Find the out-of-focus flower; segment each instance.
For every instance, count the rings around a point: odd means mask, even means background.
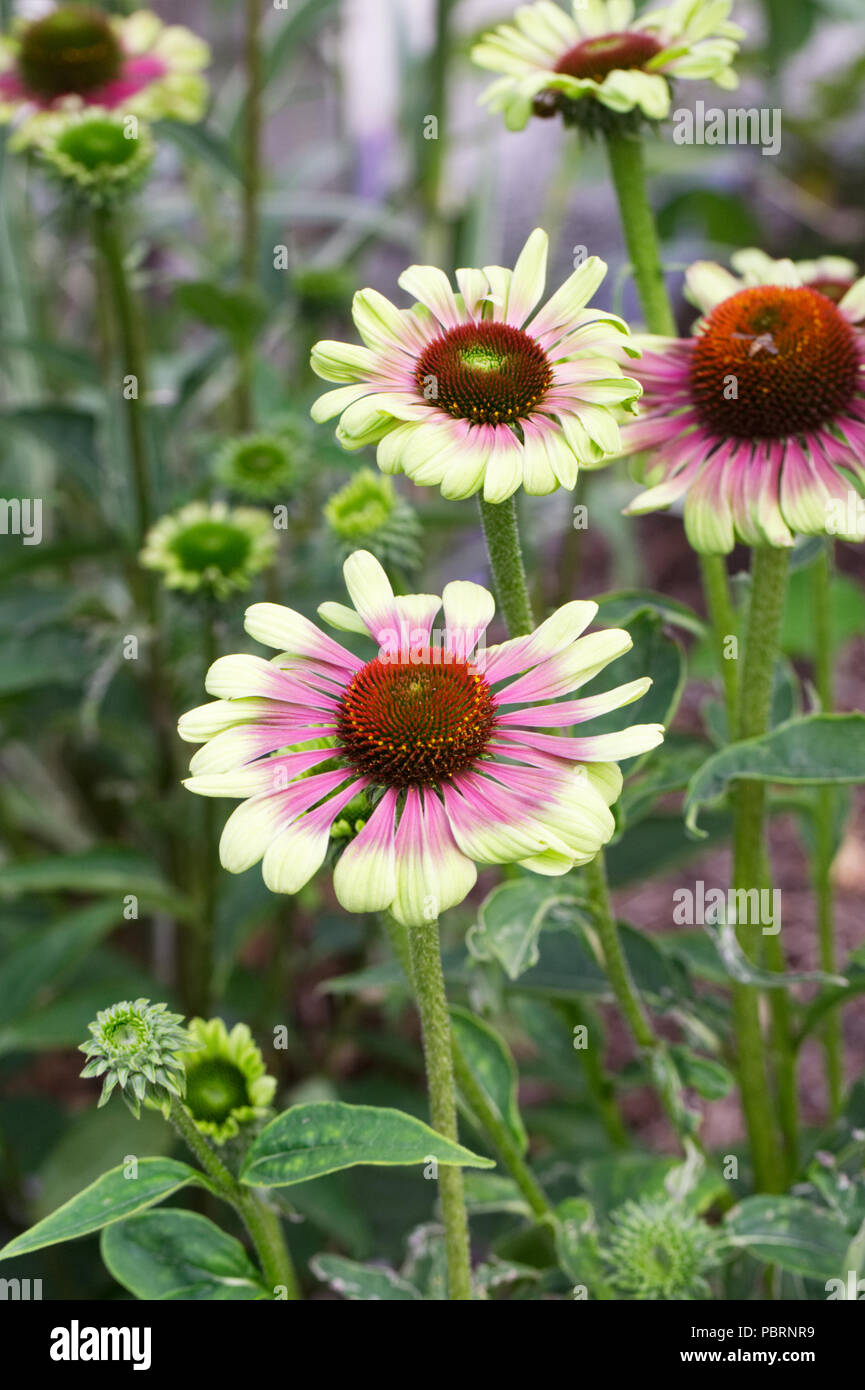
[[[522,130],[533,113],[542,117],[561,114],[566,123],[599,129],[631,113],[656,121],[667,117],[671,102],[671,78],[710,79],[724,89],[736,88],[738,80],[731,66],[745,31],[728,20],[733,0],[680,0],[635,18],[632,0],[573,0],[572,16],[549,0],[517,8],[512,22],[493,29],[473,48],[472,57],[479,66],[503,74],[481,97],[491,110],[503,112],[510,129]]]
[[[141,1102],[146,1099],[166,1111],[172,1096],[182,1098],[185,1090],[185,1059],[197,1045],[184,1028],[182,1015],[169,1013],[164,1003],[151,1004],[142,998],[134,1001],[122,1001],[97,1014],[96,1020],[88,1025],[92,1038],[79,1047],[89,1059],[81,1074],[85,1077],[103,1077],[103,1087],[98,1106],[107,1102],[117,1086],[125,1102],[135,1116],[139,1115]]]
[[[148,128],[136,120],[131,127],[127,118],[115,112],[89,107],[82,111],[53,114],[41,124],[33,146],[48,170],[92,200],[101,201],[122,195],[134,189],[145,177],[151,166],[155,150],[154,142]]]
[[[268,500],[284,499],[291,496],[295,490],[305,457],[305,442],[298,431],[292,436],[288,432],[251,434],[227,441],[214,460],[213,470],[215,478],[234,493],[251,499]]]
[[[312,367],[321,378],[344,384],[318,399],[311,413],[318,422],[340,416],[337,437],[347,450],[377,444],[377,463],[384,473],[404,472],[418,485],[438,485],[447,498],[466,498],[482,489],[485,500],[500,503],[522,486],[533,495],[575,486],[579,466],[597,467],[619,449],[617,415],[639,395],[638,383],[621,372],[622,353],[634,355],[626,324],[618,316],[586,306],[607,272],[599,257],[589,257],[539,309],[545,283],[548,239],[542,230],[532,232],[513,270],[496,266],[456,271],[457,294],[441,270],[432,266],[412,266],[399,277],[400,286],[419,300],[411,309],[399,309],[375,290],[363,290],[354,297],[353,318],[365,346],[323,340],[313,349]]]
[[[277,540],[271,517],[265,512],[247,508],[230,508],[223,503],[192,502],[176,513],[163,516],[148,532],[139,558],[142,566],[162,572],[165,587],[191,592],[202,591],[220,599],[248,587],[254,576],[274,562]]]
[[[182,739],[205,744],[192,758],[187,788],[202,795],[244,798],[227,822],[219,844],[222,865],[240,873],[262,860],[264,881],[273,892],[297,893],[324,863],[333,827],[360,792],[368,792],[374,810],[335,864],[334,885],[338,901],[349,911],[391,910],[406,925],[418,925],[463,900],[476,880],[476,865],[515,862],[542,874],[558,875],[591,860],[614,831],[611,806],[623,785],[617,762],[654,747],[664,736],[659,724],[634,726],[617,733],[572,738],[537,730],[569,728],[641,697],[651,681],[638,679],[605,694],[561,702],[558,698],[581,687],[632,645],[621,629],[582,635],[598,609],[590,602],[569,602],[531,634],[485,650],[480,646],[495,609],[492,596],[476,583],[452,582],[438,595],[395,596],[380,564],[367,552],[357,552],[345,562],[344,575],[353,606],[325,602],[318,612],[331,626],[373,638],[375,654],[364,662],[294,610],[265,602],[246,610],[246,632],[281,653],[270,661],[250,655],[223,656],[209,670],[205,686],[217,700],[187,713],[178,724]],[[326,736],[331,746],[283,754],[286,745],[301,749]],[[444,629],[434,627],[440,608],[444,614]]]
[[[706,1298],[711,1292],[705,1276],[719,1263],[722,1244],[716,1233],[700,1218],[673,1201],[644,1200],[627,1202],[612,1213],[602,1252],[611,1285],[622,1297],[637,1300],[681,1301]]]
[[[16,123],[14,142],[19,147],[33,142],[47,116],[59,110],[74,110],[89,106],[118,111],[152,121],[167,118],[191,123],[203,118],[209,88],[201,72],[210,60],[208,46],[183,26],[166,25],[153,13],[144,9],[127,16],[110,16],[100,9],[84,5],[63,5],[31,23],[18,23],[0,42],[0,121]]]
[[[684,521],[689,540],[698,552],[729,553],[737,539],[749,545],[792,546],[795,533],[836,535],[851,540],[864,538],[852,478],[865,485],[865,331],[865,278],[857,280],[837,304],[814,284],[804,285],[792,261],[767,262],[763,269],[770,283],[756,283],[757,268],[751,258],[748,283],[716,264],[699,262],[686,273],[687,294],[703,313],[691,339],[640,338],[645,351],[637,371],[644,389],[639,418],[622,429],[623,451],[643,454],[637,465],[640,480],[649,486],[628,507],[630,513],[654,512],[684,497]]]
[[[186,1078],[185,1103],[199,1130],[220,1144],[236,1136],[242,1128],[265,1116],[272,1102],[277,1083],[274,1077],[267,1075],[264,1060],[245,1023],[237,1023],[229,1033],[222,1018],[209,1019],[193,1018],[189,1024],[189,1033],[197,1048],[184,1055]]]
[[[345,555],[352,550],[361,548],[369,551],[385,565],[389,563],[405,569],[417,569],[421,560],[420,539],[421,529],[414,509],[398,495],[391,479],[370,469],[362,469],[326,502],[324,509],[325,520]]]
[[[838,303],[861,275],[855,262],[845,257],[833,255],[827,255],[812,259],[792,262],[801,283],[819,291],[834,302]],[[731,263],[746,285],[773,283],[780,272],[783,284],[787,260],[775,260],[758,248],[744,248],[731,255]]]

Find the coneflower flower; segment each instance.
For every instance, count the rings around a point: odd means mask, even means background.
[[[572,0],[572,16],[548,0],[518,8],[512,21],[487,33],[471,52],[478,66],[504,74],[485,91],[482,101],[494,111],[503,111],[507,125],[516,131],[524,128],[533,113],[545,117],[561,114],[566,123],[595,128],[627,115],[662,121],[670,111],[672,78],[710,79],[724,89],[736,88],[738,80],[731,66],[745,31],[728,21],[732,0],[682,0],[635,18],[632,0]]]
[[[100,203],[125,195],[137,186],[148,173],[155,153],[155,143],[145,123],[137,122],[134,131],[128,128],[125,115],[88,106],[80,111],[54,113],[41,124],[32,144],[46,170],[60,179],[66,186],[83,195],[90,201]]]
[[[638,464],[640,479],[649,486],[627,508],[630,513],[653,512],[684,497],[684,522],[691,545],[705,553],[729,553],[737,539],[749,545],[791,546],[796,534],[830,534],[854,540],[863,538],[853,479],[865,484],[865,393],[862,374],[865,361],[865,278],[857,280],[837,304],[814,284],[804,285],[792,261],[769,262],[770,283],[754,284],[755,267],[747,284],[716,264],[697,263],[686,273],[687,294],[703,312],[691,339],[641,338],[645,351],[638,370],[644,390],[639,418],[621,431],[625,451],[645,454]]]
[[[325,602],[318,614],[332,626],[374,639],[371,658],[359,658],[292,609],[268,603],[253,605],[246,613],[246,632],[281,653],[270,662],[253,655],[223,656],[210,668],[205,685],[216,701],[183,715],[178,728],[183,739],[206,744],[193,756],[187,788],[202,795],[246,798],[226,822],[219,847],[222,865],[240,873],[262,860],[264,881],[273,892],[296,893],[325,861],[333,824],[361,791],[375,808],[335,864],[334,885],[338,901],[349,911],[391,910],[405,925],[419,925],[463,900],[476,880],[476,864],[519,863],[542,874],[560,874],[591,859],[614,832],[610,809],[623,784],[617,762],[655,746],[664,735],[659,725],[634,726],[619,733],[574,738],[539,731],[569,728],[641,697],[651,681],[638,679],[602,695],[562,701],[630,647],[632,639],[621,629],[582,635],[598,609],[594,602],[569,602],[531,634],[484,650],[483,637],[495,611],[493,597],[478,584],[453,581],[438,595],[396,597],[376,558],[361,550],[347,559],[343,571],[353,607]],[[443,608],[443,630],[433,627]]]
[[[139,559],[144,567],[161,572],[166,587],[190,593],[200,591],[219,599],[249,587],[253,577],[273,563],[278,545],[272,517],[265,511],[242,507],[230,508],[224,503],[194,502],[159,519],[146,535]]]
[[[111,16],[98,8],[85,5],[63,5],[36,21],[16,24],[0,45],[0,121],[16,123],[15,142],[20,146],[31,142],[46,114],[60,109],[73,110],[90,105],[152,120],[167,118],[194,123],[204,115],[208,88],[200,70],[209,62],[209,49],[203,41],[182,26],[165,26],[155,14],[144,9],[127,16]]]
[[[861,275],[855,262],[845,257],[834,255],[825,255],[814,259],[794,261],[793,266],[801,284],[817,290],[837,304]],[[778,268],[786,266],[787,260],[774,259],[759,248],[744,248],[730,255],[731,264],[745,284],[762,284],[773,283],[778,273]]]
[[[266,1116],[276,1089],[276,1079],[268,1075],[262,1055],[246,1023],[236,1023],[229,1033],[222,1018],[208,1019],[192,1018],[187,1026],[194,1048],[182,1056],[186,1074],[185,1104],[199,1130],[220,1144],[236,1136],[241,1129]]]
[[[575,486],[579,466],[597,467],[619,448],[618,412],[640,393],[636,381],[623,375],[619,363],[623,352],[634,356],[625,322],[613,314],[585,307],[607,273],[604,261],[589,257],[539,310],[545,281],[548,240],[543,230],[533,231],[512,270],[496,266],[456,271],[458,294],[436,266],[412,266],[400,276],[399,285],[419,301],[410,309],[399,309],[375,290],[360,291],[353,300],[353,318],[365,346],[323,340],[313,349],[312,367],[320,377],[344,384],[320,398],[311,413],[318,422],[340,416],[337,437],[347,450],[377,443],[377,463],[384,473],[404,472],[418,485],[438,485],[447,498],[465,498],[481,490],[488,502],[503,502],[521,486],[536,495]]]

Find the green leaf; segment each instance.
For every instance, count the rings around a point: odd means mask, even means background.
[[[464,1194],[467,1207],[470,1211],[479,1214],[485,1214],[505,1212],[528,1217],[531,1213],[527,1203],[513,1179],[505,1175],[491,1172],[468,1170],[464,1176]]]
[[[176,912],[183,907],[178,892],[164,879],[159,870],[148,857],[134,851],[105,848],[18,862],[0,867],[0,896],[12,897],[31,892],[52,892],[61,890],[94,894],[117,895],[117,909],[123,908],[122,898],[133,894],[154,908],[170,908]]]
[[[609,1299],[612,1295],[606,1283],[606,1276],[601,1258],[595,1217],[592,1205],[585,1198],[567,1198],[556,1207],[555,1239],[558,1262],[569,1280],[575,1284],[584,1285],[594,1298]]]
[[[508,1128],[523,1153],[527,1150],[528,1140],[519,1110],[517,1094],[518,1081],[517,1070],[508,1046],[498,1033],[484,1020],[464,1008],[454,1006],[449,1009],[452,1028],[473,1077]]]
[[[422,1301],[422,1293],[393,1270],[385,1266],[366,1265],[337,1255],[324,1254],[314,1257],[310,1262],[310,1267],[315,1276],[349,1301]]]
[[[208,1186],[204,1176],[185,1164],[168,1158],[144,1158],[137,1161],[137,1176],[127,1176],[127,1165],[121,1165],[108,1171],[50,1215],[10,1242],[0,1252],[0,1258],[19,1256],[44,1247],[90,1234],[160,1202],[173,1193],[192,1183]]]
[[[836,1217],[802,1198],[786,1196],[753,1196],[746,1199],[731,1211],[722,1227],[725,1238],[732,1246],[746,1250],[759,1259],[805,1277],[820,1280],[837,1277],[849,1244],[849,1236]]]
[[[820,714],[790,721],[760,737],[733,744],[713,755],[690,780],[685,806],[686,825],[695,836],[703,835],[696,822],[701,806],[720,797],[730,781],[738,778],[795,785],[865,782],[865,713],[840,715]]]
[[[795,971],[773,972],[760,967],[750,960],[740,946],[734,924],[723,923],[716,926],[707,925],[706,930],[718,948],[718,952],[730,977],[741,983],[755,986],[762,989],[775,988],[785,988],[802,983],[816,983],[836,987],[845,987],[848,982],[844,977],[831,975],[821,971]]]
[[[548,879],[535,875],[505,882],[492,890],[479,909],[477,924],[470,929],[468,940],[469,949],[478,960],[496,959],[512,981],[538,963],[539,956],[537,939],[547,917],[556,905],[572,901],[572,897],[550,887]]]
[[[95,436],[96,432],[96,417],[90,412],[73,407],[54,404],[37,404],[8,409],[0,411],[0,419],[5,424],[26,432],[47,445],[63,460],[73,455],[81,462],[92,467],[96,456]]]
[[[643,1154],[622,1154],[583,1161],[579,1169],[580,1181],[600,1219],[627,1201],[652,1198],[664,1199],[670,1196],[671,1187],[676,1187],[684,1166],[680,1160]],[[689,1211],[699,1214],[706,1210],[719,1196],[726,1193],[726,1183],[717,1174],[704,1170],[682,1200]]]
[[[3,969],[0,973],[0,1024],[5,1024],[25,1013],[44,986],[57,984],[120,920],[122,906],[118,903],[97,903],[68,914],[46,929],[38,927],[31,928],[5,955]]]
[[[719,1100],[728,1095],[735,1085],[735,1080],[728,1068],[713,1059],[704,1057],[683,1046],[670,1044],[670,1051],[684,1087],[693,1089],[706,1099]]]
[[[57,1142],[41,1157],[34,1175],[35,1195],[31,1202],[31,1214],[34,1220],[45,1218],[110,1168],[122,1165],[130,1154],[146,1153],[150,1159],[170,1153],[177,1137],[160,1112],[144,1108],[137,1120],[125,1106],[116,1104],[100,1109],[95,1106],[74,1116]]]
[[[189,314],[212,329],[223,332],[236,343],[249,343],[263,325],[266,317],[266,307],[260,296],[241,289],[226,289],[222,285],[206,281],[187,281],[177,287],[175,294],[178,304]]]
[[[349,1105],[338,1101],[298,1105],[276,1117],[256,1138],[246,1156],[239,1178],[246,1184],[264,1186],[284,1186],[362,1164],[388,1166],[425,1163],[433,1159],[444,1164],[483,1168],[495,1167],[493,1161],[477,1155],[436,1133],[421,1121],[398,1110],[381,1107]]]
[[[815,656],[815,625],[813,619],[813,585],[811,573],[804,569],[791,575],[786,598],[781,640],[783,650],[793,656],[811,658]],[[860,584],[841,574],[834,573],[831,581],[828,611],[830,622],[832,649],[836,650],[847,641],[865,632],[865,595]]]
[[[678,627],[700,638],[706,631],[705,624],[689,606],[665,595],[648,590],[624,589],[601,595],[597,600],[599,607],[598,622],[607,627],[628,627],[634,618],[646,612],[653,613],[668,625]]]
[[[240,1243],[201,1215],[181,1210],[170,1210],[140,1215],[106,1230],[101,1240],[101,1254],[106,1267],[116,1280],[139,1299],[159,1301],[255,1301],[270,1298],[273,1293],[263,1283],[259,1272]]]

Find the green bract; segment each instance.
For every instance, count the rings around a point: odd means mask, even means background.
[[[104,1105],[118,1085],[128,1108],[138,1117],[141,1102],[146,1099],[166,1110],[172,1096],[182,1097],[185,1089],[184,1055],[188,1056],[196,1045],[182,1025],[182,1015],[169,1013],[164,1003],[150,1004],[147,999],[139,998],[133,1002],[121,1001],[98,1013],[95,1021],[88,1025],[93,1038],[80,1046],[88,1059],[82,1077],[104,1077],[99,1106]]]
[[[707,1224],[687,1209],[671,1201],[628,1201],[612,1213],[603,1253],[611,1284],[621,1296],[641,1300],[681,1301],[704,1298],[710,1291],[704,1275],[719,1261],[720,1240]]]

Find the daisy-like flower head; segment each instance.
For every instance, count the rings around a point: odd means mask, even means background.
[[[628,1202],[611,1213],[609,1233],[603,1251],[611,1283],[625,1297],[637,1300],[681,1301],[706,1298],[710,1291],[705,1276],[719,1261],[723,1242],[704,1221],[675,1202],[647,1200]]]
[[[180,737],[206,745],[193,756],[187,788],[207,796],[245,798],[225,824],[220,844],[222,865],[239,873],[262,861],[264,881],[273,892],[297,893],[321,867],[331,841],[331,828],[362,791],[374,810],[335,863],[335,894],[346,911],[391,911],[406,925],[418,925],[463,900],[476,881],[476,865],[515,862],[553,876],[592,859],[614,830],[611,806],[623,783],[617,762],[657,745],[664,733],[658,724],[635,726],[620,733],[572,738],[542,731],[568,728],[641,697],[651,682],[638,679],[602,695],[562,701],[632,645],[627,632],[614,630],[582,635],[598,609],[592,602],[569,602],[531,634],[483,650],[483,636],[494,614],[493,596],[474,582],[450,582],[442,594],[395,597],[383,569],[370,553],[359,551],[347,559],[343,571],[353,607],[325,602],[318,613],[333,626],[374,640],[367,659],[354,655],[298,612],[266,602],[246,611],[246,632],[280,653],[270,661],[254,655],[223,656],[209,670],[205,686],[217,699],[182,716]],[[326,736],[330,746],[303,748]],[[433,626],[441,608],[444,628]]]
[[[347,484],[330,497],[324,507],[325,520],[338,543],[344,556],[354,549],[367,549],[384,563],[391,563],[402,568],[417,569],[421,560],[420,540],[421,530],[414,509],[398,495],[392,479],[364,467]]]
[[[265,1116],[272,1102],[277,1083],[275,1078],[266,1074],[266,1065],[246,1023],[236,1023],[229,1033],[222,1019],[192,1018],[188,1029],[196,1048],[184,1056],[186,1075],[185,1103],[199,1130],[220,1144],[236,1136],[242,1128]]]
[[[151,1005],[146,998],[133,1001],[121,1001],[98,1013],[95,1021],[87,1025],[92,1037],[79,1048],[88,1058],[82,1077],[103,1077],[103,1088],[98,1105],[103,1106],[118,1086],[125,1102],[135,1116],[139,1115],[141,1101],[147,1100],[165,1110],[172,1096],[183,1098],[185,1087],[185,1059],[199,1044],[184,1030],[182,1015],[170,1013],[164,1003]]]
[[[45,167],[69,186],[84,194],[91,201],[102,202],[126,193],[140,183],[149,171],[155,151],[155,145],[147,127],[137,121],[130,127],[127,118],[119,113],[89,107],[82,111],[52,114],[40,127],[33,144]]]
[[[190,592],[203,591],[221,599],[248,587],[254,576],[273,562],[278,541],[271,518],[267,512],[246,508],[230,508],[224,503],[192,502],[176,513],[162,517],[148,532],[139,558],[142,566],[162,572],[165,587]]]
[[[287,433],[258,433],[229,440],[218,453],[213,466],[214,476],[232,491],[245,497],[266,500],[281,498],[292,495],[298,483],[301,463],[305,460],[305,443],[298,430],[293,438]]]
[[[398,309],[376,290],[363,290],[354,297],[353,318],[365,346],[323,340],[313,349],[312,367],[320,377],[345,384],[321,397],[311,411],[318,422],[340,416],[337,437],[347,450],[377,443],[377,463],[384,473],[404,472],[418,485],[438,485],[446,498],[464,498],[482,490],[486,501],[503,502],[521,486],[537,495],[575,486],[579,465],[597,467],[618,449],[617,409],[632,404],[640,388],[619,366],[622,354],[635,355],[625,323],[615,315],[585,307],[605,276],[606,264],[595,256],[586,260],[539,310],[546,274],[548,239],[542,230],[532,232],[512,271],[498,266],[457,270],[458,294],[436,266],[412,266],[400,276],[399,285],[418,300],[410,309]]]
[[[156,15],[144,9],[127,16],[113,16],[94,6],[61,5],[42,18],[28,23],[18,23],[0,43],[0,122],[16,122],[15,145],[19,147],[32,143],[45,119],[52,112],[95,106],[151,120],[168,118],[191,123],[202,119],[209,90],[200,70],[209,62],[208,46],[183,26],[165,26]]]
[[[504,74],[486,90],[481,100],[494,111],[503,111],[508,128],[522,130],[533,113],[546,118],[560,113],[565,121],[592,130],[621,127],[624,118],[658,120],[666,119],[671,105],[671,78],[710,79],[723,88],[734,89],[738,80],[731,66],[745,31],[728,20],[733,0],[680,0],[635,18],[633,0],[573,0],[572,16],[550,0],[518,7],[513,22],[493,29],[473,48],[472,57],[479,66]]]
[[[626,452],[646,452],[637,469],[647,488],[627,509],[633,514],[661,509],[684,497],[684,522],[691,545],[705,553],[729,553],[737,539],[749,545],[792,546],[795,534],[831,534],[852,540],[863,538],[854,482],[865,483],[865,330],[865,278],[857,280],[837,304],[814,283],[804,284],[793,262],[765,260],[759,284],[756,262],[750,260],[747,283],[714,263],[696,263],[686,274],[687,295],[703,312],[691,339],[642,338],[645,351],[638,371],[644,388],[640,417],[621,432]]]

